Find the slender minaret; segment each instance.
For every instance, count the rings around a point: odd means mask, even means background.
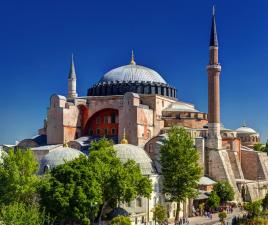
[[[76,90],[76,74],[75,70],[74,61],[73,54],[71,58],[71,62],[70,69],[68,79],[68,98],[74,98],[78,96]]]
[[[215,9],[213,5],[212,21],[210,38],[209,51],[210,58],[209,61],[209,65],[207,66],[208,78],[208,134],[207,147],[213,149],[222,149],[222,142],[220,132],[221,123],[220,122],[220,77],[221,67],[218,60],[218,42],[216,26]]]

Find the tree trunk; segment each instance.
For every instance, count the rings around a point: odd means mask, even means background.
[[[99,218],[99,220],[98,224],[101,225],[101,220],[103,213],[104,210],[107,205],[108,202],[106,202],[108,201],[104,202],[103,206],[102,206]]]
[[[180,206],[180,202],[177,202],[177,206],[176,211],[175,221],[178,222],[179,220]]]

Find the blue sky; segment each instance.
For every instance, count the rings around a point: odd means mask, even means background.
[[[0,143],[10,143],[36,134],[38,128],[42,127],[50,97],[53,93],[66,94],[70,56],[74,52],[78,79],[78,89],[79,95],[86,95],[87,89],[105,73],[112,68],[129,63],[131,50],[134,49],[137,63],[155,69],[171,84],[177,88],[179,100],[193,103],[200,111],[207,111],[207,81],[206,66],[208,62],[208,47],[212,4],[216,5],[217,22],[220,50],[220,61],[222,65],[221,84],[221,115],[222,121],[226,127],[234,129],[239,127],[244,121],[250,126],[260,132],[263,141],[268,138],[268,93],[267,89],[268,79],[268,31],[267,27],[268,17],[268,2],[264,0],[220,0],[164,0],[89,0],[64,0],[28,1],[10,0],[2,2],[0,10],[0,71],[1,83],[0,105]]]

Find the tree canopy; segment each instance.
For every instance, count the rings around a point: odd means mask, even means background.
[[[30,150],[21,150],[19,149],[15,151],[11,149],[8,154],[3,156],[2,163],[0,163],[0,204],[10,204],[14,202],[18,202],[31,203],[35,201],[37,190],[38,185],[40,181],[39,177],[36,175],[38,168],[38,164]]]
[[[212,191],[207,201],[207,205],[212,209],[215,209],[219,207],[220,203],[220,198],[215,191]]]
[[[153,219],[158,223],[162,224],[167,218],[167,212],[166,208],[162,205],[160,204],[158,204],[154,207],[153,212]]]
[[[120,203],[129,202],[139,196],[149,197],[152,190],[151,181],[146,177],[142,176],[139,166],[135,162],[130,160],[124,163],[117,157],[111,142],[106,139],[102,139],[99,141],[94,141],[91,146],[89,158],[81,157],[54,168],[48,176],[41,189],[40,188],[41,203],[52,215],[57,217],[57,219],[81,222],[90,219],[93,221],[98,213],[100,221],[104,210],[106,206],[115,207]]]
[[[131,225],[131,221],[129,217],[123,216],[116,216],[118,217],[114,217],[111,222],[111,225]]]
[[[62,220],[71,222],[75,221],[80,222],[84,219],[93,216],[90,214],[96,214],[96,208],[93,208],[94,205],[98,205],[102,203],[102,197],[101,186],[96,178],[92,169],[89,164],[89,162],[85,156],[81,156],[73,161],[60,165],[53,169],[40,189],[41,205],[45,207],[48,212],[55,216],[57,220]]]
[[[90,164],[93,169],[96,176],[102,188],[102,200],[103,204],[101,208],[100,219],[101,219],[103,209],[108,205],[112,207],[116,207],[119,203],[130,202],[138,196],[149,197],[152,191],[152,185],[150,179],[142,175],[139,167],[133,160],[129,160],[123,164],[116,155],[116,153],[110,142],[106,139],[102,139],[98,142],[95,142],[90,150],[90,155],[89,160]]]
[[[160,158],[162,174],[164,179],[163,184],[163,189],[164,193],[170,194],[171,198],[170,200],[178,203],[177,208],[176,219],[178,219],[179,207],[181,201],[185,201],[187,198],[191,198],[197,195],[197,191],[196,190],[198,182],[201,176],[201,172],[202,170],[198,162],[199,157],[199,153],[194,147],[192,139],[189,134],[185,129],[176,127],[172,127],[168,132],[168,137],[163,143],[160,150]]]
[[[0,209],[0,221],[4,223],[2,224],[9,225],[52,225],[53,221],[50,217],[45,214],[45,211],[41,211],[38,205],[34,204],[30,204],[20,203],[16,202],[8,205],[3,205]]]
[[[234,191],[231,185],[226,181],[220,181],[214,186],[214,190],[216,193],[220,198],[221,202],[232,201],[234,198]]]

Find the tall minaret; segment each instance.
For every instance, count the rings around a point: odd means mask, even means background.
[[[78,96],[76,90],[76,76],[74,62],[73,54],[71,58],[71,62],[70,69],[68,79],[68,98],[74,98]]]
[[[218,41],[216,27],[215,9],[213,5],[212,21],[210,38],[209,51],[210,58],[209,59],[209,65],[207,66],[208,78],[208,134],[207,147],[213,149],[222,149],[222,143],[220,131],[221,124],[220,121],[220,77],[221,67],[218,60]]]

